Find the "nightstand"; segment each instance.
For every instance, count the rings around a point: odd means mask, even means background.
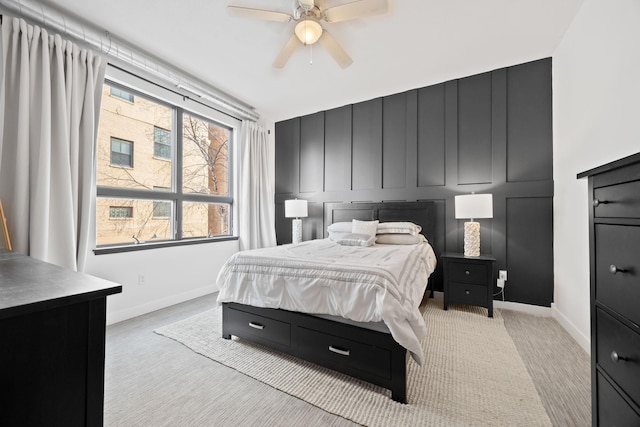
[[[450,303],[469,304],[488,308],[488,316],[493,318],[493,292],[494,288],[493,284],[494,280],[493,267],[496,260],[492,255],[482,255],[475,257],[469,257],[465,256],[461,253],[452,253],[450,252],[440,255],[443,262],[444,282],[444,310],[447,310]]]

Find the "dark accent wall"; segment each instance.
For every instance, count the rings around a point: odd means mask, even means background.
[[[284,217],[284,200],[295,197],[309,200],[309,217],[303,220],[303,236],[304,240],[324,237],[323,202],[333,202],[434,200],[437,207],[438,232],[432,244],[437,252],[463,250],[463,220],[454,219],[454,195],[473,192],[494,194],[494,218],[481,220],[481,253],[492,253],[497,258],[496,269],[508,270],[505,300],[548,307],[553,301],[553,228],[552,113],[551,58],[539,60],[321,112],[276,123],[276,230],[279,243],[291,242],[291,220]]]

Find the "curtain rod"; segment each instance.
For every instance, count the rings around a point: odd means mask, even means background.
[[[195,78],[184,73],[161,60],[116,38],[107,31],[101,32],[92,25],[86,24],[46,4],[33,0],[0,0],[0,5],[17,16],[33,21],[48,29],[64,34],[118,62],[130,65],[173,86],[174,88],[188,92],[209,101],[214,106],[240,119],[248,119],[257,121],[260,117],[251,106],[209,85],[195,81]]]

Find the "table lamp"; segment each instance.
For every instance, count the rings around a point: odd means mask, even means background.
[[[293,200],[285,200],[285,218],[294,218],[292,221],[292,243],[298,243],[302,242],[302,220],[299,218],[308,217],[308,206],[306,200],[295,199]]]
[[[480,224],[473,220],[479,218],[493,218],[493,212],[492,194],[473,194],[455,196],[455,219],[470,219],[464,223],[464,256],[480,256]]]

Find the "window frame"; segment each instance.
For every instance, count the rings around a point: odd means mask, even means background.
[[[237,225],[236,163],[238,147],[237,142],[240,130],[241,120],[221,112],[197,100],[191,99],[146,79],[139,77],[113,65],[108,65],[104,84],[123,90],[135,96],[141,96],[173,109],[172,135],[176,140],[171,143],[172,181],[172,188],[167,190],[128,188],[96,185],[96,198],[115,198],[173,202],[173,239],[146,243],[125,243],[98,245],[94,241],[94,251],[95,255],[164,247],[232,240],[238,240]],[[182,140],[183,127],[182,120],[184,113],[188,114],[229,130],[228,153],[229,160],[228,183],[228,194],[224,196],[195,193],[183,193],[183,144],[177,142]],[[183,202],[216,203],[229,204],[228,222],[229,234],[221,236],[205,237],[182,237]],[[96,214],[96,224],[98,219]]]

